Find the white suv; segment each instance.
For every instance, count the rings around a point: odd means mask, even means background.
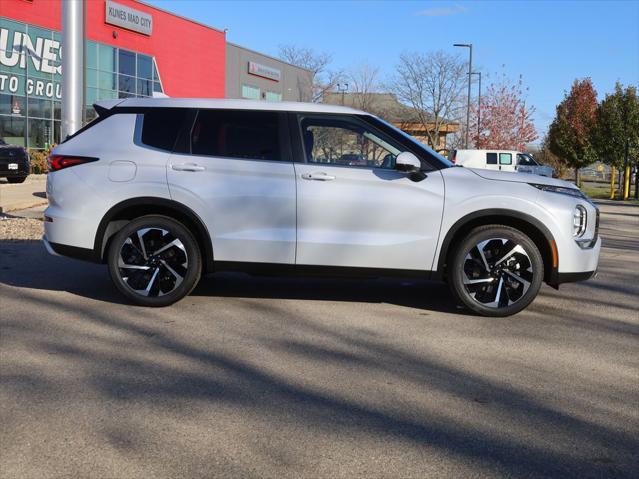
[[[600,247],[597,208],[572,184],[539,176],[459,167],[373,115],[348,108],[316,104],[251,102],[246,100],[126,99],[96,104],[99,117],[52,151],[47,186],[49,206],[45,212],[45,244],[50,252],[107,264],[116,287],[134,303],[150,306],[166,306],[190,294],[203,273],[228,270],[274,274],[286,273],[410,277],[446,280],[455,296],[470,309],[483,315],[506,316],[522,310],[535,298],[543,280],[556,288],[562,282],[588,279],[596,271]]]

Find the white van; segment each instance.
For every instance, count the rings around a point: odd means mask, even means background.
[[[530,173],[550,177],[555,177],[555,170],[551,167],[545,166],[538,163],[531,154],[510,150],[481,150],[460,149],[451,151],[449,159],[456,164],[471,168],[475,168],[513,172]]]

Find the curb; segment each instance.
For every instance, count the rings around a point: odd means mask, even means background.
[[[0,206],[0,214],[5,213],[27,209],[39,206],[48,204],[48,201],[45,199],[41,199],[38,201],[34,201],[18,203],[14,203],[10,205],[4,206]]]

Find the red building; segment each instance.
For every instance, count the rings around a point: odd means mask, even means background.
[[[225,63],[226,41],[224,32],[137,1],[129,0],[92,0],[85,2],[86,20],[86,53],[85,68],[86,104],[90,105],[97,100],[133,96],[152,96],[155,91],[173,97],[225,97]],[[13,143],[40,148],[59,141],[61,60],[62,48],[60,41],[62,0],[0,0],[0,136]],[[89,106],[86,117],[94,114]]]

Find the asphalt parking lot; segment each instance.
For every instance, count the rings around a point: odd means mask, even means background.
[[[9,184],[6,179],[0,178],[0,214],[37,206],[46,205],[47,203],[45,189],[46,191],[46,175],[30,175],[23,184]]]
[[[559,292],[547,287],[529,309],[511,318],[491,319],[470,316],[451,302],[445,284],[381,280],[271,279],[227,275],[204,279],[191,297],[166,309],[147,309],[125,305],[112,286],[105,267],[48,256],[38,240],[0,240],[1,381],[0,386],[0,478],[57,477],[292,477],[332,478],[343,477],[639,477],[639,205],[601,204],[604,245],[598,278],[584,283],[564,285]]]

